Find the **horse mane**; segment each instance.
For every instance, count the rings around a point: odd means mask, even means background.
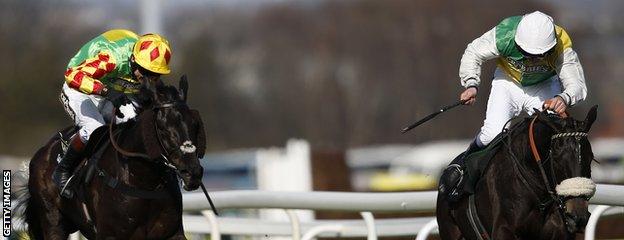
[[[531,122],[538,114],[542,114],[536,111],[533,115],[523,117],[521,116],[510,119],[508,123],[521,118],[523,119],[514,123],[508,128],[503,130],[507,135],[503,140],[509,149],[510,147],[518,159],[525,159],[528,157],[533,158],[529,145],[529,140],[528,133]],[[551,132],[552,128],[546,123],[537,119],[534,126],[534,135],[536,132],[536,140],[540,140],[539,135],[545,132]],[[547,119],[556,124],[557,127],[563,127],[562,122],[566,121],[555,114],[544,114]],[[551,139],[549,135],[547,139]]]
[[[174,86],[166,85],[161,80],[155,83],[157,84],[149,85],[143,84],[136,95],[136,98],[144,110],[152,107],[160,103],[180,101],[180,95],[178,91]]]

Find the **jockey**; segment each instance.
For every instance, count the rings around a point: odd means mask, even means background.
[[[117,29],[108,31],[87,42],[70,61],[65,72],[65,78],[60,97],[66,111],[79,129],[77,133],[71,137],[69,147],[53,174],[54,181],[61,188],[61,195],[69,198],[73,195],[71,191],[65,187],[75,167],[83,157],[83,149],[93,131],[107,122],[113,114],[113,109],[117,108],[120,113],[117,121],[123,122],[136,117],[135,108],[138,104],[125,97],[137,92],[142,82],[157,79],[161,75],[170,73],[169,62],[172,55],[168,41],[160,35],[154,34],[148,34],[140,36],[128,30]]]
[[[464,158],[470,154],[484,148],[501,132],[508,120],[524,111],[531,115],[535,109],[543,109],[552,111],[564,117],[566,109],[586,99],[587,91],[582,67],[568,35],[564,29],[554,24],[552,17],[538,11],[521,16],[513,16],[507,18],[468,45],[462,57],[459,70],[460,83],[465,89],[460,95],[460,99],[468,106],[475,102],[480,82],[481,65],[485,60],[496,59],[497,67],[494,73],[484,123],[477,135],[466,151],[458,156],[442,174],[439,191],[448,195],[452,201],[458,199],[461,195],[464,166]]]

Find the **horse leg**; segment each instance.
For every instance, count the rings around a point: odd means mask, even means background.
[[[436,211],[436,215],[439,228],[439,235],[442,240],[454,240],[463,239],[463,235],[451,212],[451,209],[447,202],[442,195],[443,194],[438,194],[438,198]]]

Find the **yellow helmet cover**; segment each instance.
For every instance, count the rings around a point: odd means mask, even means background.
[[[160,74],[169,74],[170,72],[169,64],[171,56],[170,46],[167,40],[163,37],[157,34],[148,34],[141,36],[135,44],[133,50],[134,57],[137,64],[149,71]]]

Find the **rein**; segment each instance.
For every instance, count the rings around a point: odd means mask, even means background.
[[[127,151],[120,147],[117,143],[113,135],[113,126],[115,123],[116,118],[115,118],[117,110],[116,108],[113,108],[113,113],[110,121],[109,128],[109,134],[112,144],[116,151],[126,157],[135,157],[142,158],[148,160],[152,159],[146,154],[142,153],[138,153]],[[177,171],[177,168],[171,164],[167,157],[163,154],[160,156],[166,161],[162,161],[164,165]],[[172,107],[176,105],[176,103],[166,103],[153,107],[153,109],[159,109]],[[160,145],[162,150],[168,155],[168,153],[157,134],[156,138]],[[158,134],[158,130],[155,126],[154,131]]]
[[[124,156],[129,157],[135,157],[150,160],[150,157],[146,154],[142,153],[138,153],[127,151],[121,148],[117,143],[114,137],[113,130],[113,125],[115,125],[115,116],[117,109],[113,107],[113,113],[110,121],[109,128],[109,136],[111,143],[115,150]]]
[[[545,187],[550,196],[554,199],[556,199],[556,193],[552,191],[550,184],[550,181],[549,181],[544,169],[542,160],[537,149],[537,147],[535,143],[534,134],[534,124],[537,119],[537,114],[531,121],[529,127],[529,142],[532,153],[535,161],[536,161],[539,168],[542,179],[544,182]],[[551,162],[552,164],[552,159]]]

